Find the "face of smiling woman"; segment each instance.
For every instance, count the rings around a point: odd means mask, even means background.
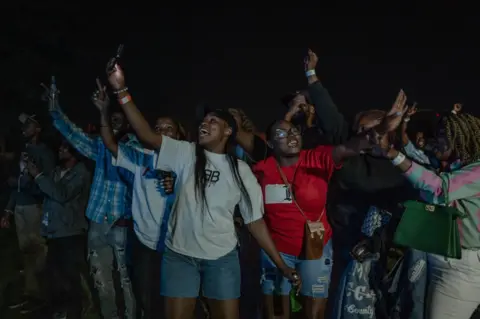
[[[289,157],[298,155],[302,148],[302,140],[301,135],[299,130],[289,122],[283,121],[278,121],[271,129],[271,140],[270,142],[273,146],[274,152],[279,156]]]

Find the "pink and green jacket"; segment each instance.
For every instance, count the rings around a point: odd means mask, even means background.
[[[411,182],[416,189],[420,190],[422,199],[431,204],[444,205],[451,205],[467,215],[464,219],[458,219],[459,230],[462,247],[468,249],[480,249],[480,162],[473,163],[448,173],[442,173],[438,174],[412,161],[412,166],[405,173],[406,178]]]

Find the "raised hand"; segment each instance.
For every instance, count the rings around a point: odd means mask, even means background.
[[[238,130],[241,131],[243,131],[243,125],[241,115],[238,109],[233,108],[229,108],[228,110],[231,115],[232,115],[236,122]]]
[[[396,99],[387,115],[395,115],[393,114],[401,115],[406,114],[404,113],[408,110],[406,102],[407,102],[407,97],[403,89],[401,89],[397,95]]]
[[[403,116],[404,116],[408,109],[407,103],[407,97],[402,88],[398,94],[396,99],[391,109],[387,115],[379,125],[375,129],[379,134],[383,134],[387,132],[393,131],[398,128],[398,127],[402,121]]]
[[[316,54],[315,54],[310,48],[307,53],[307,55],[304,60],[305,70],[305,71],[314,70],[315,70],[316,66],[318,62],[318,58]]]
[[[407,116],[410,117],[417,113],[418,109],[417,106],[417,102],[416,102],[410,107],[409,107],[406,113]]]
[[[57,89],[56,85],[51,85],[52,88],[48,87],[43,83],[40,83],[40,85],[44,90],[44,91],[41,96],[41,100],[48,102],[48,107],[50,112],[51,111],[58,107],[58,96],[61,92]],[[52,77],[52,81],[55,81],[54,77]]]
[[[106,86],[102,85],[102,84],[98,78],[96,79],[97,89],[92,95],[92,100],[93,104],[97,107],[100,112],[106,112],[108,109],[110,102],[109,96],[108,95],[106,91]]]
[[[313,126],[315,118],[315,109],[313,105],[307,105],[307,109],[308,110],[304,111],[307,115],[307,127],[309,127],[309,128]]]
[[[112,88],[117,91],[125,88],[125,82],[124,73],[120,66],[117,64],[111,65],[116,62],[115,58],[112,58],[107,65],[107,72],[108,80]]]

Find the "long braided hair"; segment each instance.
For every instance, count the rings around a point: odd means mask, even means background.
[[[450,146],[453,150],[454,154],[460,159],[463,165],[467,165],[480,159],[480,119],[470,114],[462,113],[457,115],[453,114],[450,114],[444,117],[443,122],[445,129],[445,134]]]

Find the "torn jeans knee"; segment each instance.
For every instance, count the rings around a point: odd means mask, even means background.
[[[110,261],[103,257],[95,250],[90,250],[88,256],[90,267],[90,271],[94,284],[95,289],[97,290],[100,301],[100,306],[102,314],[104,318],[118,318],[118,314],[116,302],[114,282],[112,273],[113,269],[113,260]]]

